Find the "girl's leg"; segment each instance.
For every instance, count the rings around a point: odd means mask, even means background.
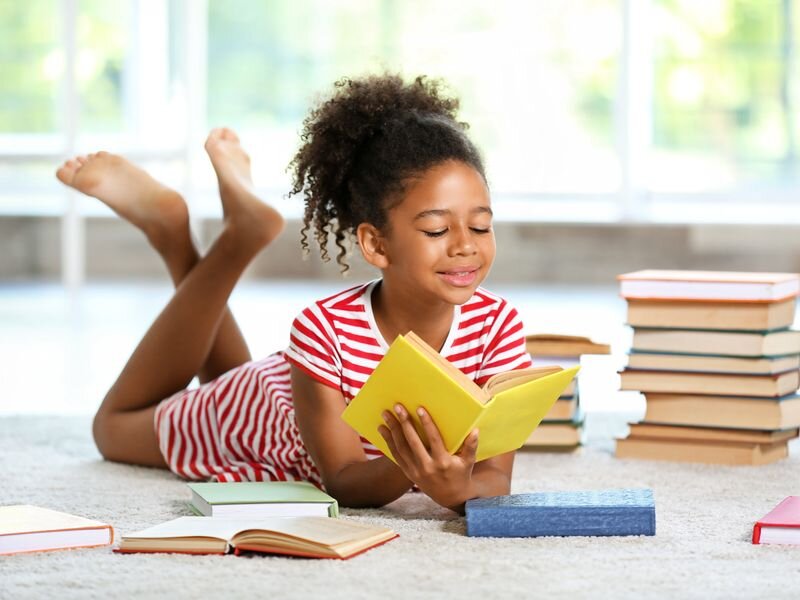
[[[221,325],[230,315],[226,307],[228,297],[244,269],[258,252],[281,232],[283,221],[277,211],[262,203],[252,192],[247,157],[232,132],[217,132],[208,139],[207,148],[220,180],[224,217],[224,229],[205,257],[200,260],[188,237],[188,215],[185,205],[176,192],[166,188],[120,157],[102,153],[68,162],[58,173],[59,179],[81,191],[101,199],[122,216],[141,228],[166,261],[174,280],[179,281],[175,294],[142,339],[104,400],[95,418],[94,428],[95,440],[102,454],[108,459],[152,466],[166,466],[158,448],[153,422],[155,404],[184,388],[202,368],[222,372],[249,358],[246,347],[237,343],[238,329],[226,329],[218,340]],[[218,355],[213,364],[208,363],[213,349]],[[225,351],[228,343],[234,351]]]

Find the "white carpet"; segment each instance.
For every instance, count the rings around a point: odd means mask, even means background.
[[[800,444],[793,442],[789,459],[765,467],[727,467],[616,460],[611,453],[610,428],[619,431],[625,421],[590,413],[589,444],[576,454],[521,454],[516,462],[513,492],[630,487],[651,487],[656,498],[657,532],[656,537],[606,538],[467,539],[463,519],[418,495],[408,495],[383,510],[343,511],[344,516],[390,526],[401,534],[400,539],[348,561],[319,561],[259,556],[225,557],[166,555],[119,555],[106,548],[0,557],[0,598],[140,597],[321,598],[327,599],[436,597],[447,598],[629,598],[798,598],[800,587],[800,547],[750,545],[752,523],[788,495],[800,495]],[[6,417],[0,419],[0,505],[30,503],[110,522],[118,535],[187,514],[188,491],[183,482],[168,472],[103,462],[92,444],[88,417]]]

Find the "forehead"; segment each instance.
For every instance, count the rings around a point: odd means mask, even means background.
[[[433,167],[414,179],[407,187],[402,200],[393,210],[413,218],[420,216],[436,216],[443,211],[454,212],[471,212],[490,213],[490,195],[483,177],[476,169],[462,162],[449,161]]]

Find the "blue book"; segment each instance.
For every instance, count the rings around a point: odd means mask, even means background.
[[[529,493],[473,499],[466,502],[467,535],[475,537],[597,536],[655,535],[655,508],[652,489],[613,489],[611,490]]]

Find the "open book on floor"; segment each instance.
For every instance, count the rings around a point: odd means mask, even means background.
[[[125,553],[154,553],[159,552],[197,554],[225,554],[232,551],[237,555],[245,551],[313,558],[331,558],[346,559],[398,537],[392,529],[325,517],[279,517],[256,519],[240,519],[196,517],[181,517],[143,530],[122,536],[118,552]]]
[[[404,336],[398,336],[365,384],[343,413],[342,418],[360,434],[391,458],[391,453],[377,428],[384,424],[382,412],[391,411],[398,402],[406,407],[423,441],[427,441],[415,411],[422,406],[430,415],[438,427],[448,452],[456,453],[465,439],[476,427],[479,431],[478,461],[517,449],[523,444],[579,370],[577,366],[566,370],[552,366],[506,372],[491,377],[482,388],[412,332]]]

